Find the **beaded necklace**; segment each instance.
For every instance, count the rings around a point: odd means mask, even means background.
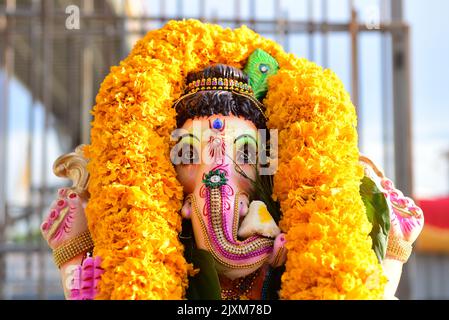
[[[244,277],[237,279],[233,282],[235,283],[231,289],[222,289],[221,294],[222,300],[249,300],[248,295],[252,289],[255,281],[259,275],[261,268],[252,273]]]

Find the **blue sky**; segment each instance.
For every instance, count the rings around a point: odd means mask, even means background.
[[[405,0],[405,19],[411,25],[412,39],[412,80],[414,164],[415,195],[419,197],[431,197],[449,194],[449,169],[447,160],[443,157],[443,153],[449,151],[449,104],[447,96],[449,89],[449,82],[447,78],[449,73],[449,20],[446,16],[449,12],[449,1],[443,0],[422,1],[418,0]],[[362,116],[360,120],[364,144],[361,151],[370,156],[383,165],[381,109],[382,103],[381,80],[380,37],[376,34],[363,34],[360,39],[360,56],[361,98]],[[13,80],[11,105],[15,111],[10,116],[10,136],[14,137],[13,142],[9,144],[10,190],[16,190],[23,174],[26,139],[25,128],[30,97],[21,84]],[[349,91],[350,87],[350,42],[348,34],[334,34],[329,37],[329,67],[337,73]],[[217,16],[231,18],[234,12],[233,2],[215,1],[206,1],[207,6],[205,11],[208,17]],[[345,22],[349,16],[348,2],[341,0],[330,0],[328,13],[331,21]],[[306,1],[285,0],[281,3],[283,12],[288,12],[289,17],[303,21],[306,17]],[[47,136],[49,148],[48,153],[48,177],[52,183],[61,183],[60,179],[54,178],[51,172],[51,166],[61,149],[52,130]],[[290,43],[289,50],[299,56],[308,58],[307,37],[298,35]],[[273,18],[274,10],[271,0],[257,0],[256,12],[259,18]],[[34,139],[37,151],[42,141],[42,106],[38,103],[35,107],[36,123],[36,133]],[[365,19],[370,8],[377,5],[379,1],[361,0],[355,2],[361,18]],[[197,16],[198,1],[188,1],[183,6],[186,17]],[[149,15],[159,11],[159,1],[147,0],[145,8]],[[166,11],[175,17],[177,0],[166,1]],[[313,60],[322,65],[320,53],[321,40],[316,36],[315,43],[317,56]],[[243,19],[249,15],[249,0],[242,0],[241,5]],[[313,12],[315,19],[320,19],[320,11],[318,5]],[[42,167],[41,163],[35,162],[35,174]],[[16,192],[12,192],[9,196],[21,201]],[[39,175],[33,179],[39,181]]]
[[[442,154],[449,151],[449,102],[448,98],[449,84],[449,21],[448,17],[449,9],[449,1],[441,0],[420,1],[416,0],[406,0],[406,17],[412,28],[413,103],[414,156],[416,189],[424,194],[431,193],[440,194],[449,193],[449,171],[448,162]]]

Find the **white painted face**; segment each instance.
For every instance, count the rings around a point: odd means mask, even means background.
[[[189,120],[178,131],[179,140],[172,154],[176,156],[178,163],[176,167],[178,179],[183,186],[186,197],[183,209],[183,216],[191,219],[197,247],[211,252],[215,259],[218,272],[223,274],[230,278],[242,277],[256,270],[260,267],[272,252],[273,240],[256,235],[244,240],[237,239],[237,231],[241,215],[248,211],[249,195],[252,191],[252,182],[241,174],[240,170],[254,181],[256,172],[255,167],[257,162],[258,138],[258,130],[252,122],[236,116],[213,115]]]
[[[252,122],[232,115],[228,116],[212,115],[214,116],[191,119],[187,120],[181,128],[183,131],[179,132],[180,139],[177,145],[177,155],[182,163],[176,166],[176,170],[178,175],[178,179],[184,187],[185,193],[191,193],[196,186],[202,182],[203,174],[208,172],[218,165],[228,165],[231,169],[230,174],[236,177],[237,186],[243,189],[248,189],[252,187],[249,181],[239,174],[235,169],[236,164],[248,175],[253,179],[255,175],[254,165],[256,165],[258,142],[257,129]]]

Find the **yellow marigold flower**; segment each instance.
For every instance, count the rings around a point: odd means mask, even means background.
[[[382,297],[385,281],[381,268],[371,247],[370,228],[358,190],[363,171],[359,169],[355,111],[348,94],[334,73],[306,60],[284,52],[281,46],[257,34],[244,26],[234,30],[193,20],[169,21],[163,28],[151,31],[135,45],[129,56],[112,69],[101,85],[93,111],[91,143],[85,150],[90,161],[88,167],[91,177],[89,188],[91,196],[86,209],[89,228],[95,243],[95,254],[102,257],[105,272],[101,279],[99,299],[183,299],[188,284],[187,274],[194,272],[183,256],[183,248],[177,236],[181,228],[180,211],[183,193],[169,158],[170,132],[176,127],[176,112],[171,106],[184,89],[186,75],[216,62],[243,68],[249,55],[257,48],[263,49],[277,59],[281,70],[269,80],[269,92],[264,102],[270,127],[279,130],[279,169],[275,176],[273,197],[280,201],[283,216],[280,225],[286,234],[288,251],[286,270],[282,278],[281,297],[285,299],[373,299]]]

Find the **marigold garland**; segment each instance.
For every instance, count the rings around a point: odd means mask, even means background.
[[[363,174],[358,164],[355,110],[341,82],[331,71],[322,69],[313,63],[284,52],[278,44],[262,37],[244,26],[234,30],[193,20],[168,22],[163,28],[151,31],[136,44],[129,56],[111,71],[102,84],[93,109],[94,120],[92,124],[91,143],[86,149],[91,177],[89,188],[91,196],[86,209],[90,229],[96,245],[95,254],[102,257],[105,271],[100,283],[99,299],[183,299],[187,285],[187,274],[193,270],[183,257],[183,249],[177,237],[181,227],[180,209],[182,200],[182,189],[169,158],[170,143],[169,134],[175,127],[175,112],[171,106],[182,92],[186,75],[216,62],[242,68],[250,54],[257,48],[265,50],[277,59],[281,69],[269,82],[269,92],[265,100],[270,127],[279,130],[279,169],[275,176],[274,197],[280,201],[283,217],[280,224],[287,237],[289,249],[285,273],[282,278],[281,297],[285,299],[369,299],[382,298],[385,279],[375,255],[371,249],[370,228],[359,193],[359,181]]]

